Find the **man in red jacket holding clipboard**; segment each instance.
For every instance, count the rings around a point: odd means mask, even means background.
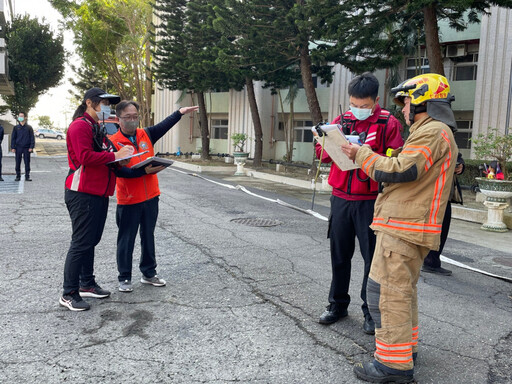
[[[148,151],[138,156],[131,158],[127,166],[116,172],[117,177],[116,188],[117,203],[116,220],[118,227],[117,256],[119,291],[124,292],[131,292],[133,288],[131,280],[133,252],[136,235],[140,226],[141,248],[141,255],[139,267],[142,274],[141,283],[160,287],[166,285],[166,281],[157,276],[156,269],[156,260],[154,238],[154,231],[158,215],[158,204],[160,192],[156,173],[163,170],[166,166],[153,166],[149,165],[143,168],[133,169],[131,167],[154,155],[153,144],[162,137],[180,120],[183,115],[198,110],[197,106],[180,108],[157,125],[142,129],[138,128],[139,122],[139,105],[133,101],[121,101],[116,107],[116,113],[120,123],[120,130],[110,138],[116,148],[130,146],[134,148],[134,154]]]
[[[333,189],[331,200],[331,213],[329,219],[328,237],[330,241],[332,272],[332,278],[329,295],[329,305],[319,319],[320,324],[331,324],[348,315],[347,308],[350,302],[349,288],[351,269],[351,261],[355,247],[355,237],[359,242],[360,250],[364,260],[364,276],[361,289],[362,309],[365,318],[363,329],[367,334],[374,334],[375,326],[368,309],[366,294],[367,281],[376,242],[375,235],[369,226],[373,222],[374,204],[378,194],[378,183],[372,180],[360,169],[342,171],[333,161],[328,180]],[[352,79],[348,87],[350,110],[335,119],[331,124],[341,124],[344,135],[359,135],[363,143],[370,145],[372,149],[380,154],[385,154],[389,148],[394,149],[403,146],[401,123],[390,112],[381,108],[378,103],[378,94],[379,82],[373,74],[367,72]],[[328,154],[324,150],[321,162],[327,163],[332,161]],[[317,143],[315,148],[318,157],[320,157],[321,145]]]

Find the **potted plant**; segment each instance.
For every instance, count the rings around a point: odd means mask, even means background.
[[[248,138],[247,134],[243,133],[238,133],[231,135],[232,143],[234,148],[234,152],[237,153],[246,153],[244,150],[245,144]]]
[[[233,155],[234,157],[234,162],[237,166],[237,170],[235,175],[245,175],[244,166],[250,154],[244,151],[245,144],[248,138],[247,134],[243,133],[237,133],[232,135],[231,134],[231,138],[234,149]]]
[[[505,208],[509,207],[508,200],[512,195],[512,180],[509,180],[509,174],[506,162],[512,158],[512,135],[508,134],[502,134],[495,128],[489,128],[487,135],[480,133],[476,139],[472,139],[474,151],[478,159],[495,159],[503,172],[503,180],[496,179],[496,173],[498,169],[488,173],[488,177],[476,177],[480,190],[480,192],[486,196],[486,200],[484,203],[488,208],[488,220],[481,228],[485,230],[497,232],[504,232],[508,231],[507,227],[503,222],[503,215]]]

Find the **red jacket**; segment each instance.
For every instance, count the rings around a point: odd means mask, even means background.
[[[130,205],[140,203],[151,199],[160,195],[160,193],[157,174],[146,174],[142,176],[134,178],[127,178],[119,177],[117,180],[116,190],[117,202],[120,205]],[[146,154],[132,158],[126,166],[131,167],[136,164],[141,162],[147,158],[154,155],[154,149],[151,141],[148,135],[144,129],[136,129],[136,146],[119,130],[110,139],[118,150],[123,146],[130,145],[135,147],[134,153],[149,151]]]
[[[99,129],[98,125],[92,117],[85,113],[83,117],[78,118],[73,121],[69,127],[66,137],[68,156],[68,160],[70,171],[65,182],[65,188],[70,190],[107,197],[113,195],[114,191],[116,178],[111,167],[107,163],[115,160],[114,149],[109,141],[103,135],[99,140],[102,142],[95,143],[94,137],[94,133],[97,128]]]
[[[403,146],[403,140],[401,136],[402,127],[399,121],[386,110],[382,109],[377,103],[374,113],[367,119],[362,121],[356,119],[352,113],[348,110],[343,116],[343,122],[340,115],[330,124],[342,124],[345,134],[350,134],[355,131],[358,134],[365,132],[366,136],[365,144],[370,145],[373,151],[384,155],[389,147],[395,149]],[[371,179],[360,169],[345,171],[340,170],[336,164],[332,163],[328,181],[333,188],[332,195],[348,200],[372,200],[376,199],[378,194],[378,183]],[[332,161],[328,154],[324,151],[321,163],[327,163]],[[321,146],[318,142],[315,147],[317,157],[320,157],[321,150]]]

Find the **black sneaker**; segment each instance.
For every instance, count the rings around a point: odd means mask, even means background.
[[[20,181],[21,179],[18,175],[15,179],[15,181]]]
[[[90,309],[90,305],[85,301],[81,297],[76,290],[66,295],[63,295],[59,300],[59,304],[67,308],[72,311],[84,311]]]
[[[103,289],[97,284],[93,285],[95,286],[85,287],[81,287],[80,286],[79,293],[81,297],[99,298],[105,298],[110,296],[112,292]]]

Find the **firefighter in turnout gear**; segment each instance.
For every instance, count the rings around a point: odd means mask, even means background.
[[[450,87],[446,77],[436,74],[422,74],[406,81],[391,91],[395,94],[395,103],[401,106],[406,122],[410,125],[410,133],[401,152],[394,157],[381,156],[366,145],[345,145],[341,148],[352,159],[374,180],[382,183],[383,189],[376,201],[372,229],[376,232],[377,242],[368,281],[367,296],[370,313],[375,322],[376,351],[372,362],[355,365],[354,372],[359,378],[367,381],[382,383],[388,382],[407,383],[413,381],[414,361],[417,355],[418,329],[417,283],[423,261],[430,250],[439,248],[443,218],[449,198],[458,152],[452,131],[456,127],[451,105]]]

